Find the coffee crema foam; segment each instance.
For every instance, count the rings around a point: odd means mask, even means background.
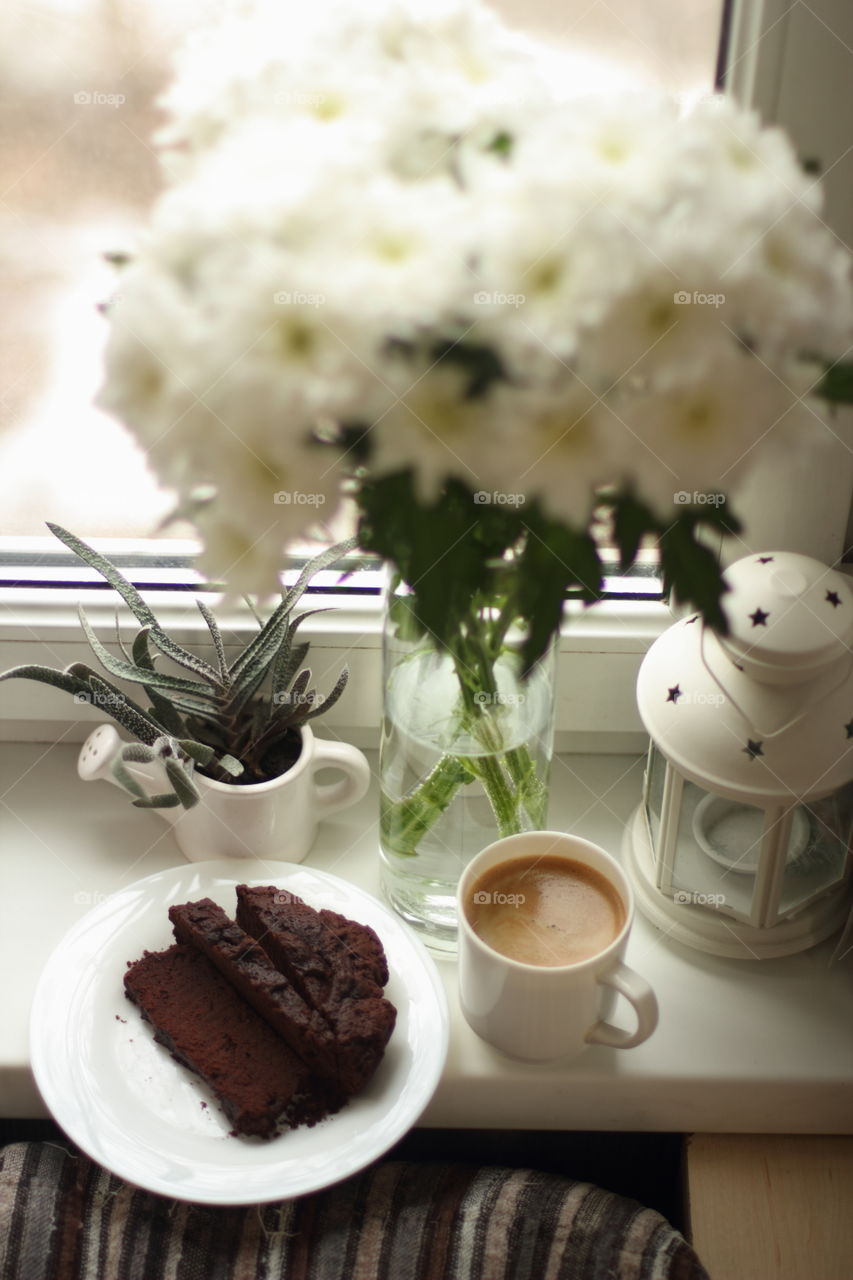
[[[554,855],[522,855],[493,866],[477,878],[469,892],[466,915],[474,931],[488,945],[509,958],[526,964],[554,967],[578,963],[597,955],[608,947],[624,926],[626,911],[619,892],[603,874],[581,862]]]

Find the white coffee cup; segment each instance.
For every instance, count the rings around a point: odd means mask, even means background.
[[[468,1023],[480,1037],[509,1055],[534,1062],[576,1056],[590,1043],[626,1049],[640,1044],[650,1036],[658,1023],[658,1008],[655,994],[645,979],[623,963],[634,912],[632,888],[618,863],[604,850],[584,839],[562,833],[539,830],[504,838],[483,849],[466,867],[458,887],[458,975],[460,1006]],[[587,958],[571,964],[541,965],[523,962],[499,953],[476,933],[470,921],[474,887],[484,874],[501,863],[528,856],[566,859],[587,866],[602,875],[620,898],[624,912],[624,923],[607,946]],[[614,992],[623,995],[634,1008],[638,1026],[631,1032],[604,1021],[612,1006]]]

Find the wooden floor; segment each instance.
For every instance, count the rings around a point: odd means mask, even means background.
[[[853,1280],[853,1137],[738,1135],[695,1135],[688,1140],[687,1157],[688,1206],[692,1243],[712,1280]]]

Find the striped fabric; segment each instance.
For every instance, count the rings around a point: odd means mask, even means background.
[[[327,1191],[295,1200],[245,1208],[216,1208],[173,1201],[140,1190],[117,1179],[79,1153],[46,1143],[17,1143],[0,1151],[0,1280],[709,1280],[690,1247],[657,1212],[588,1184],[528,1170],[421,1163],[383,1162]]]

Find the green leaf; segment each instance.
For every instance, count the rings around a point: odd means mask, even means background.
[[[341,672],[334,687],[327,697],[316,702],[312,708],[305,717],[307,721],[315,718],[331,709],[339,699],[346,687],[349,676],[349,669],[345,666]]]
[[[223,754],[218,757],[216,762],[219,768],[234,777],[238,777],[245,771],[242,763],[234,757],[228,754]]]
[[[494,152],[503,159],[509,159],[514,145],[514,137],[508,132],[502,129],[494,137],[491,142],[487,145],[486,150]]]
[[[623,574],[627,574],[635,561],[644,537],[649,533],[657,534],[660,527],[649,508],[630,493],[622,493],[611,505],[613,534],[620,556],[620,569]]]
[[[195,673],[217,690],[222,689],[222,680],[216,671],[206,661],[180,646],[159,628],[151,630],[151,640],[158,649],[177,664]]]
[[[178,740],[178,745],[183,752],[198,764],[203,767],[208,765],[214,758],[216,754],[214,748],[206,744],[198,742],[192,739],[183,738]]]
[[[429,353],[431,360],[457,366],[468,379],[464,398],[475,399],[483,397],[496,382],[510,381],[507,371],[494,346],[490,344],[482,344],[449,338],[442,338],[432,345]]]
[[[303,642],[289,650],[280,649],[272,675],[271,694],[273,704],[278,695],[287,690],[294,676],[306,659],[310,646],[308,642]],[[280,658],[282,663],[278,666]]]
[[[131,658],[128,652],[121,636],[120,629],[119,615],[116,609],[114,622],[115,626],[115,641],[121,655],[124,660],[130,662]]]
[[[47,526],[53,534],[87,564],[98,572],[118,593],[141,623],[150,628],[152,640],[157,647],[174,661],[192,670],[214,685],[220,684],[218,674],[204,661],[181,647],[163,631],[156,617],[136,589],[107,558],[101,555],[76,536],[58,525],[48,522]]]
[[[87,680],[71,672],[62,672],[46,667],[32,664],[18,666],[0,674],[0,681],[16,678],[30,679],[59,688],[70,694],[88,694],[89,688]]]
[[[122,752],[118,752],[111,763],[111,772],[116,781],[130,794],[140,802],[148,800],[148,794],[139,781],[125,766]]]
[[[157,753],[150,746],[137,742],[125,744],[121,749],[119,754],[122,761],[126,763],[149,763],[158,759]]]
[[[111,562],[80,539],[59,525],[47,521],[47,528],[83,561],[98,572],[118,593],[141,623],[152,628],[159,628],[156,617],[136,589]]]
[[[821,380],[815,388],[815,394],[834,404],[853,404],[853,361],[838,361],[833,364],[827,366]]]
[[[150,687],[187,694],[203,702],[215,699],[215,695],[199,682],[173,676],[157,671],[152,664],[146,668],[136,666],[112,655],[98,639],[81,606],[78,610],[80,621],[90,647],[106,670],[116,677]],[[153,632],[149,631],[152,640],[156,642]]]
[[[243,671],[258,660],[269,661],[277,648],[293,608],[309,585],[311,579],[316,573],[340,560],[342,556],[355,548],[357,540],[352,538],[326,549],[311,560],[304,566],[295,584],[285,592],[281,603],[263,626],[259,633],[238,657],[230,669],[231,680],[237,680]]]
[[[661,561],[665,587],[681,602],[689,603],[700,611],[705,621],[720,634],[728,635],[728,621],[722,606],[722,597],[726,589],[723,579],[723,571],[715,554],[706,546],[696,540],[696,518],[687,513],[660,535],[659,542]]]
[[[138,808],[149,809],[172,808],[177,807],[181,802],[178,796],[175,792],[168,792],[153,795],[138,799],[132,801],[133,806]]]
[[[179,801],[186,810],[195,806],[200,801],[200,796],[185,767],[182,763],[173,759],[166,759],[165,764],[166,772]]]
[[[197,598],[196,603],[210,632],[216,654],[220,677],[223,683],[227,682],[228,676],[228,667],[221,632],[213,614],[202,600]]]

